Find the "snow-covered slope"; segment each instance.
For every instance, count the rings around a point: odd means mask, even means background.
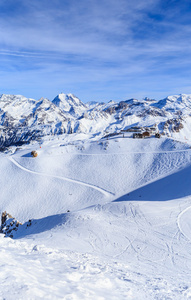
[[[139,140],[119,136],[97,140],[97,137],[76,134],[66,135],[50,139],[43,138],[40,148],[38,143],[23,146],[14,153],[0,154],[0,175],[1,191],[0,212],[6,211],[24,224],[11,231],[13,239],[0,237],[2,255],[0,260],[2,284],[0,294],[1,298],[11,299],[15,298],[22,299],[30,298],[35,299],[158,299],[187,299],[190,295],[190,270],[191,236],[189,232],[190,222],[191,192],[189,179],[191,175],[191,153],[190,144],[180,142],[166,137],[160,139],[150,138]],[[31,157],[30,152],[35,149],[39,153],[35,159]]]

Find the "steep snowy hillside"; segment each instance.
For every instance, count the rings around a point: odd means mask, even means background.
[[[152,105],[156,107],[157,107],[161,109],[165,109],[167,111],[176,113],[182,115],[187,115],[191,113],[191,95],[181,94],[183,95],[179,95],[169,96],[166,98]]]
[[[28,99],[22,96],[5,95],[1,95],[0,100],[0,113],[1,115],[0,126],[1,131],[0,140],[1,147],[6,147],[12,145],[25,143],[29,141],[38,139],[43,136],[49,134],[66,132],[68,124],[67,118],[61,110],[51,102],[47,99],[41,99],[37,101],[32,99]]]

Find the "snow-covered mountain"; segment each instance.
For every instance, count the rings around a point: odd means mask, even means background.
[[[2,94],[0,98],[0,146],[5,147],[16,144],[20,144],[36,140],[40,141],[43,136],[67,133],[86,133],[98,134],[104,136],[109,133],[118,133],[122,130],[127,130],[135,126],[144,129],[150,127],[155,128],[155,131],[167,136],[179,135],[182,137],[186,135],[190,128],[191,120],[191,95],[180,95],[170,96],[159,101],[152,99],[146,98],[142,100],[132,99],[118,102],[110,101],[107,103],[92,102],[85,104],[72,94],[60,94],[51,101],[43,98],[36,100],[17,95],[6,95]],[[185,132],[182,130],[185,126]]]
[[[87,108],[85,104],[78,98],[75,96],[71,94],[65,94],[61,93],[54,98],[52,102],[53,103],[58,107],[65,113],[69,113],[70,118],[72,116],[75,118],[77,118],[82,115],[82,114]]]

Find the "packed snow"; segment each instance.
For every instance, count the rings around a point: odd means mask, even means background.
[[[39,145],[38,141],[21,147],[10,147],[8,151],[0,155],[0,175],[1,191],[0,212],[6,211],[22,223],[16,230],[12,230],[13,239],[0,233],[0,256],[1,278],[0,299],[7,299],[112,299],[191,299],[191,285],[190,281],[191,263],[191,189],[190,185],[191,169],[191,141],[164,137],[157,139],[152,137],[143,139],[133,139],[127,135],[102,138],[93,135],[75,134],[70,135],[64,134],[57,137],[44,137]],[[31,150],[36,150],[39,155],[35,158],[31,156]]]

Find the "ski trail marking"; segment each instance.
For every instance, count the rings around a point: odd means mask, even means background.
[[[45,176],[59,179],[70,182],[78,184],[92,188],[100,192],[106,196],[109,197],[107,196],[115,195],[115,194],[99,187],[94,185],[89,184],[79,180],[75,180],[70,178],[59,176],[47,174],[46,173],[36,172],[26,168],[21,165],[15,160],[11,157],[9,157],[9,160],[18,167],[24,171],[34,174],[42,176]]]
[[[177,220],[177,225],[180,232],[189,240],[190,240],[190,237],[188,236],[187,235],[184,231],[184,230],[181,225],[180,222],[181,218],[184,214],[185,213],[189,210],[191,209],[191,206],[190,206],[185,209],[178,215]]]

